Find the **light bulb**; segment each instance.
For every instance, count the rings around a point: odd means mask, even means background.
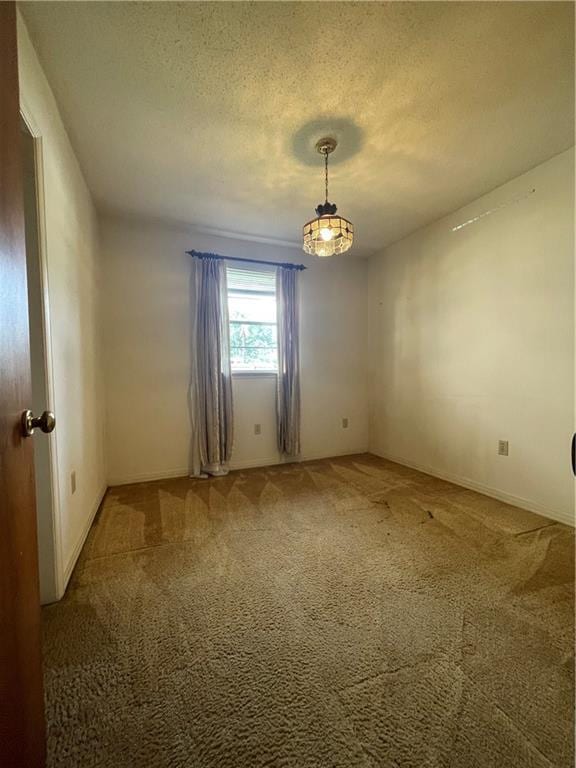
[[[330,241],[333,237],[333,230],[330,228],[324,228],[320,230],[320,234],[323,240],[326,241]]]

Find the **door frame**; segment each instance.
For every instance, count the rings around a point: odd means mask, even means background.
[[[48,410],[55,411],[55,391],[50,313],[50,299],[47,249],[46,202],[44,180],[44,164],[43,137],[32,111],[20,92],[20,115],[32,140],[34,151],[34,157],[38,251],[40,281],[42,332],[44,339],[44,377],[46,390],[45,395]],[[49,469],[51,477],[51,527],[53,543],[54,559],[52,571],[52,583],[47,590],[51,597],[48,603],[60,600],[65,592],[64,569],[62,554],[62,529],[58,465],[57,435],[55,431],[48,441]]]

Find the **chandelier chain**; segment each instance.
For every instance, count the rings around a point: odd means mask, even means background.
[[[337,204],[328,202],[329,194],[329,155],[336,149],[337,141],[332,137],[327,137],[319,140],[316,144],[316,151],[324,156],[325,186],[325,202],[318,205],[315,210],[316,218],[306,223],[303,228],[303,249],[307,253],[325,257],[343,253],[349,250],[352,245],[354,236],[354,228],[351,222],[337,214]]]

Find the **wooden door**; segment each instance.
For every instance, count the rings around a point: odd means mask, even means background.
[[[40,614],[33,453],[32,438],[23,438],[20,421],[23,410],[30,407],[31,391],[21,155],[20,149],[19,100],[15,2],[0,2],[0,765],[4,768],[39,768],[45,764],[45,732],[40,635]]]

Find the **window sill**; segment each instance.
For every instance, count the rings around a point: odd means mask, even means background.
[[[271,371],[232,371],[232,377],[235,378],[275,378],[277,377],[277,372]]]

